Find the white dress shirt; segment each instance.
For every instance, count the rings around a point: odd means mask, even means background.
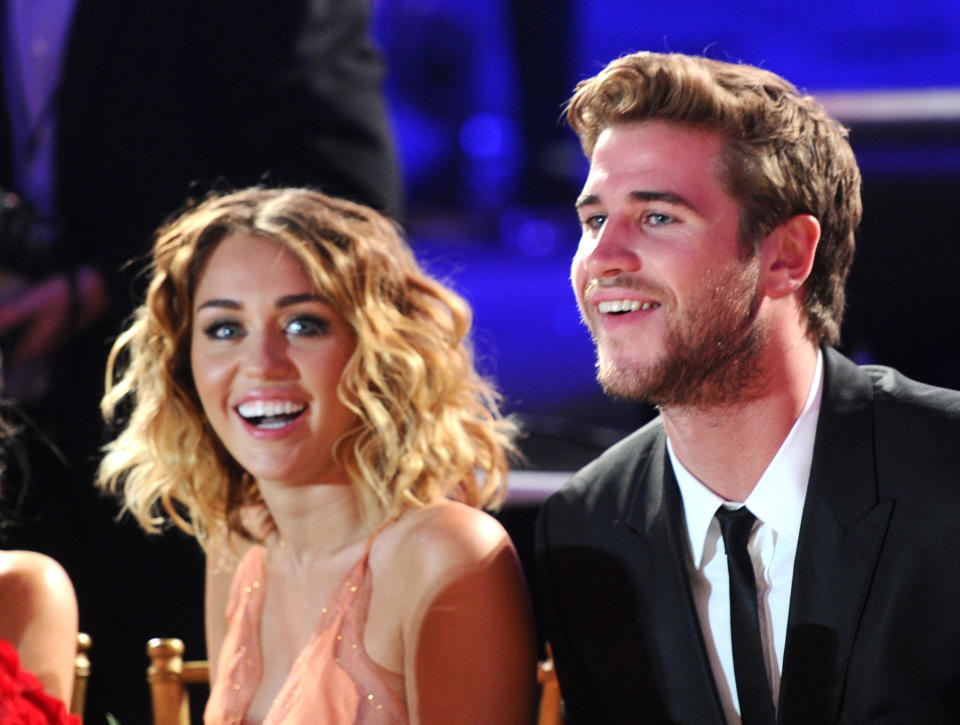
[[[739,706],[734,670],[730,623],[729,579],[719,524],[714,515],[722,504],[734,509],[744,504],[758,519],[748,546],[757,582],[759,620],[767,669],[775,704],[778,698],[795,557],[803,507],[807,489],[822,393],[822,353],[818,352],[816,368],[806,402],[792,428],[746,500],[742,504],[725,501],[692,475],[678,459],[668,438],[668,451],[682,497],[689,539],[688,573],[708,655],[727,722],[736,725],[740,723]]]

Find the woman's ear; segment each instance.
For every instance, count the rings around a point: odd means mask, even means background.
[[[808,214],[798,214],[783,222],[762,240],[760,247],[764,290],[770,298],[779,298],[792,294],[802,287],[811,271],[820,236],[820,224],[816,217]]]

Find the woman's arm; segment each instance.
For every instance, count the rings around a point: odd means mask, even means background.
[[[411,722],[421,725],[462,725],[485,723],[528,725],[533,721],[536,689],[536,659],[534,633],[530,604],[520,565],[508,535],[494,519],[478,511],[457,504],[444,507],[443,515],[435,517],[428,533],[420,532],[417,543],[422,554],[423,592],[405,627],[405,673]]]
[[[77,603],[73,587],[64,569],[53,559],[35,552],[14,551],[0,553],[0,636],[16,649],[23,668],[33,673],[41,683],[47,693],[69,704],[73,686],[78,627]]]

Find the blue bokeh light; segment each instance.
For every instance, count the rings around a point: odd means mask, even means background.
[[[460,143],[463,150],[469,157],[475,160],[493,159],[504,155],[508,152],[510,132],[509,127],[510,123],[508,119],[498,114],[483,112],[470,115],[462,125],[460,132]]]

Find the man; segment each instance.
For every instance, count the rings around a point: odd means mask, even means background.
[[[827,346],[838,341],[846,281],[861,213],[859,172],[843,128],[786,81],[764,70],[682,55],[641,53],[618,59],[576,89],[567,114],[591,163],[577,206],[583,234],[572,268],[574,292],[597,347],[598,377],[608,394],[656,403],[660,417],[606,452],[546,502],[538,524],[538,564],[546,621],[570,723],[935,723],[960,722],[960,474],[954,452],[960,439],[960,393],[923,386],[883,367],[860,368]]]

